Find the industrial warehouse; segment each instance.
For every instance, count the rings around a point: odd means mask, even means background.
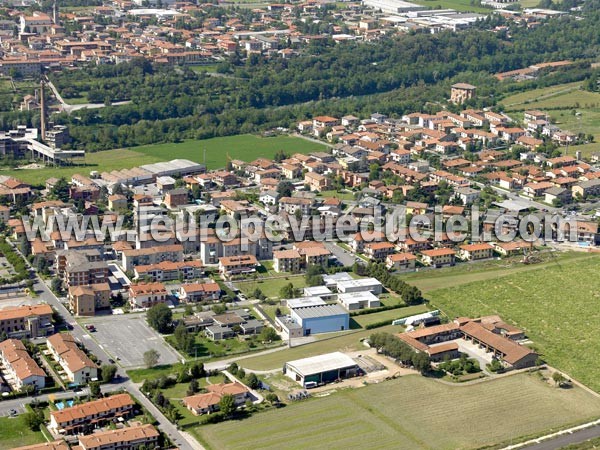
[[[362,374],[362,371],[354,360],[350,357],[340,352],[331,353],[287,362],[284,366],[283,373],[290,378],[307,388],[343,379],[357,376]]]

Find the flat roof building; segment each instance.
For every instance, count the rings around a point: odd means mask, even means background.
[[[304,387],[307,387],[307,383],[314,383],[321,384],[359,375],[361,371],[357,363],[350,357],[340,352],[332,352],[334,353],[325,354],[307,358],[286,362],[283,369],[284,374]]]
[[[331,332],[349,330],[349,313],[339,305],[336,304],[332,305],[326,304],[296,308],[292,308],[290,312],[290,317],[302,327],[304,336],[314,334]]]

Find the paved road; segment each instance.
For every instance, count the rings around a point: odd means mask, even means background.
[[[546,210],[550,212],[557,212],[561,210],[560,208],[556,208],[548,205],[524,198],[515,193],[507,191],[503,189],[493,185],[489,185],[493,190],[500,194],[505,196],[511,200],[516,200],[525,203],[529,206],[536,208],[539,210]],[[474,184],[478,186],[482,189],[487,186],[482,183],[474,182]]]
[[[583,442],[595,438],[600,437],[600,425],[595,426],[559,436],[555,438],[535,444],[523,447],[522,448],[526,450],[557,450],[566,446]]]

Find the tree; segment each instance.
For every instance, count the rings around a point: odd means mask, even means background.
[[[66,202],[69,200],[69,193],[70,185],[64,177],[61,177],[53,186],[50,191],[50,195],[56,199]]]
[[[90,395],[92,398],[98,398],[101,396],[101,392],[100,383],[96,381],[93,381],[89,383]]]
[[[247,385],[250,389],[255,389],[259,388],[261,384],[259,380],[255,374],[251,373],[246,377],[245,381]]]
[[[117,367],[114,365],[103,365],[101,368],[101,378],[103,382],[110,382],[115,376],[117,371]]]
[[[284,180],[286,181],[282,181],[278,184],[277,191],[280,198],[285,197],[291,197],[293,190],[294,192],[294,187],[292,183],[290,181]]]
[[[189,354],[193,352],[194,348],[194,336],[189,333],[183,323],[180,323],[175,329],[174,334],[175,344],[176,348],[185,353]]]
[[[192,395],[198,392],[199,392],[200,388],[197,380],[194,379],[190,381],[190,382],[188,390],[188,395]]]
[[[160,303],[153,306],[148,310],[147,315],[147,321],[150,326],[156,330],[161,333],[167,333],[171,330],[172,324],[172,312],[166,304]]]
[[[56,277],[53,277],[51,283],[51,290],[56,293],[60,295],[62,291],[62,282],[60,278]]]
[[[554,372],[552,376],[553,381],[555,382],[556,386],[561,387],[562,387],[565,382],[567,381],[563,374],[559,372]]]
[[[40,427],[44,422],[44,415],[43,410],[39,409],[34,409],[24,414],[23,419],[26,425],[33,431],[39,431]]]
[[[227,417],[231,415],[236,410],[235,399],[232,395],[226,394],[222,396],[219,402],[219,408],[223,415]]]
[[[263,342],[270,342],[275,341],[281,339],[280,337],[274,329],[270,327],[264,327],[261,331],[259,335],[259,340]]]
[[[234,362],[230,364],[227,370],[230,373],[233,375],[237,375],[239,368],[238,364]]]
[[[23,236],[20,241],[19,244],[19,249],[23,256],[28,257],[31,253],[31,245],[29,241],[26,236]]]
[[[204,367],[203,363],[195,363],[191,368],[191,375],[193,379],[201,378],[205,376],[206,373]]]
[[[294,298],[296,290],[295,291],[293,284],[291,283],[286,284],[288,285],[283,286],[280,290],[279,294],[280,298],[288,299],[290,298]]]
[[[151,368],[155,366],[158,362],[160,357],[160,354],[155,349],[151,349],[147,351],[143,354],[143,356],[144,362],[147,368]]]
[[[270,404],[275,405],[273,404],[278,404],[279,402],[278,396],[274,393],[270,392],[265,396],[265,398]]]
[[[184,317],[187,316],[192,316],[193,314],[193,306],[190,304],[186,304],[186,305],[184,309]]]

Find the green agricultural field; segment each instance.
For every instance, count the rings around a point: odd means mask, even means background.
[[[314,335],[318,340],[311,343],[259,356],[252,357],[239,360],[238,364],[243,367],[255,370],[271,370],[281,368],[286,361],[298,359],[336,351],[350,351],[365,348],[360,341],[372,334],[375,330],[361,330],[357,331],[342,332],[319,335]],[[382,332],[397,333],[402,331],[402,326],[388,326],[377,328],[376,332]]]
[[[554,266],[557,262],[568,264],[576,263],[577,260],[590,258],[589,254],[578,252],[552,253],[547,252],[538,254],[543,261],[534,265],[526,265],[520,262],[521,257],[515,257],[507,259],[482,261],[475,264],[462,264],[452,267],[412,273],[403,276],[404,281],[416,286],[424,292],[463,285],[468,283],[484,281],[512,275],[517,273],[535,271],[548,266]]]
[[[6,449],[46,442],[46,440],[40,431],[35,432],[30,430],[26,424],[24,419],[24,415],[20,415],[14,418],[4,417],[0,417],[0,448]]]
[[[279,149],[291,153],[309,153],[313,151],[322,151],[326,146],[299,138],[287,136],[279,136],[268,138],[263,138],[252,135],[240,135],[204,140],[188,140],[180,143],[160,144],[138,147],[131,149],[119,149],[94,153],[88,153],[81,165],[62,167],[50,167],[41,169],[13,170],[0,170],[1,175],[15,176],[28,183],[41,183],[49,177],[69,177],[76,173],[87,174],[93,170],[102,172],[134,167],[146,164],[180,158],[202,163],[204,159],[204,149],[206,149],[206,162],[209,169],[225,167],[228,155],[233,159],[241,159],[250,161],[260,156],[271,158]]]
[[[515,109],[522,109],[529,108],[532,103],[542,101],[547,98],[552,98],[561,94],[579,90],[581,86],[581,82],[571,83],[551,86],[543,88],[535,89],[522,92],[508,96],[500,101],[508,110]]]
[[[411,306],[369,314],[354,316],[353,319],[362,327],[375,323],[377,323],[389,320],[390,324],[393,320],[413,315],[420,314],[428,311],[430,309],[425,305],[414,305],[416,306]]]
[[[483,13],[490,13],[494,10],[476,5],[470,0],[415,0],[414,3],[426,6],[433,9],[439,8],[444,9],[453,9],[459,11],[463,11]]]
[[[264,295],[270,298],[279,298],[279,293],[282,288],[290,283],[292,283],[295,288],[302,289],[307,285],[303,275],[291,275],[291,276],[276,278],[271,278],[263,280],[235,282],[235,285],[247,296],[252,294],[257,287],[262,291]]]
[[[345,390],[326,397],[313,399],[255,415],[242,421],[232,421],[194,428],[192,432],[210,449],[276,448],[345,449],[377,448],[386,449],[472,449],[513,440],[519,436],[537,435],[550,430],[599,416],[600,400],[580,388],[559,389],[543,381],[535,374],[521,374],[466,386],[451,385],[414,375],[362,388]]]
[[[598,333],[600,290],[600,279],[597,274],[600,269],[600,255],[590,255],[576,260],[558,261],[540,266],[529,266],[535,269],[500,277],[427,292],[432,307],[439,307],[449,316],[468,316],[475,317],[488,314],[496,314],[524,329],[544,360],[600,393],[600,370],[597,363],[597,356],[600,351],[600,337]]]

